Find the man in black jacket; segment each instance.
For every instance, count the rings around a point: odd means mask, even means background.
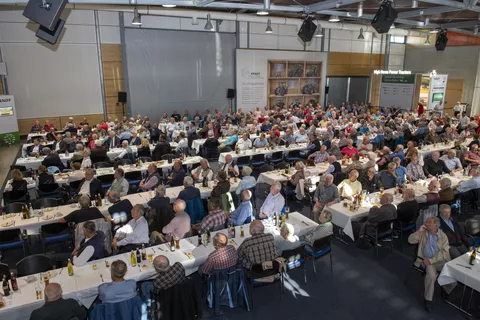
[[[439,206],[440,218],[440,228],[446,235],[448,239],[450,247],[449,251],[452,259],[454,259],[466,253],[470,245],[468,240],[465,235],[462,229],[458,224],[451,216],[451,207],[447,204],[443,204]]]
[[[405,226],[409,223],[415,220],[418,215],[419,211],[419,206],[415,198],[415,193],[414,189],[407,188],[403,192],[402,199],[403,201],[397,205],[397,219],[403,223],[403,226]]]
[[[159,143],[157,144],[152,152],[152,159],[155,161],[161,160],[161,157],[166,154],[171,154],[172,152],[170,144],[165,140],[164,136],[160,136]]]
[[[102,198],[103,198],[105,194],[105,190],[103,189],[102,184],[98,179],[94,178],[94,173],[93,169],[89,168],[88,167],[85,171],[85,178],[81,180],[77,192],[77,196],[86,195],[87,195],[92,199],[98,195],[99,193]]]
[[[439,159],[441,154],[437,151],[436,151],[432,153],[432,157],[429,159],[424,160],[424,164],[423,168],[425,175],[429,178],[439,175],[441,175],[444,173],[451,173],[451,170],[449,170],[443,160]]]
[[[62,299],[62,289],[60,284],[51,282],[47,285],[44,292],[45,296],[45,304],[41,307],[33,311],[30,317],[30,320],[55,319],[77,319],[82,320],[87,318],[87,313],[85,308],[79,305],[77,301],[73,299]]]
[[[116,136],[114,131],[109,131],[108,133],[109,137],[106,138],[103,145],[105,146],[107,150],[119,147],[120,145],[120,138]]]
[[[154,123],[152,128],[150,130],[149,128],[150,134],[150,138],[152,142],[158,142],[160,137],[160,129],[158,127],[157,123]]]
[[[58,167],[59,170],[62,171],[65,169],[64,165],[61,160],[58,154],[54,152],[52,152],[50,148],[46,147],[42,149],[42,153],[46,156],[43,160],[41,164],[48,168],[49,167],[53,166]]]
[[[230,184],[227,179],[227,175],[225,171],[222,170],[217,172],[217,178],[218,182],[216,186],[213,189],[211,193],[211,198],[218,198],[220,199],[222,194],[226,194],[226,193],[230,192]]]

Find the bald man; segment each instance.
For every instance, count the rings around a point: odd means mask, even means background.
[[[277,257],[277,247],[273,235],[269,233],[264,233],[264,224],[259,220],[255,220],[250,225],[249,229],[251,236],[245,239],[243,243],[239,247],[237,251],[239,261],[241,261],[244,267],[250,270],[253,265],[260,264],[267,261],[271,261]]]
[[[81,320],[86,319],[87,315],[86,309],[78,304],[77,300],[71,299],[62,299],[62,289],[60,284],[52,282],[45,287],[44,296],[45,294],[45,304],[40,308],[33,311],[30,317],[30,320],[44,320],[77,319]]]
[[[199,268],[200,275],[209,275],[212,270],[221,270],[230,268],[236,265],[238,258],[236,250],[232,245],[228,245],[228,240],[226,235],[220,232],[218,232],[213,238],[213,244],[215,251],[209,254],[206,261],[204,265]]]
[[[163,235],[157,232],[152,232],[151,238],[154,237],[158,238],[162,241],[169,241],[170,238],[169,235],[176,237],[180,239],[184,238],[186,234],[190,232],[191,225],[190,216],[185,212],[186,202],[178,198],[173,204],[173,208],[175,215],[168,225],[165,226],[162,230]]]

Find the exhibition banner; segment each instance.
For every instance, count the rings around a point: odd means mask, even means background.
[[[14,97],[11,95],[0,95],[0,145],[11,145],[19,142],[19,135],[18,124],[15,110],[15,106]]]
[[[430,77],[429,96],[428,109],[431,110],[435,109],[437,111],[442,113],[444,106],[444,100],[446,91],[447,81],[448,75],[437,75]]]
[[[399,107],[403,109],[408,110],[412,109],[413,100],[415,88],[415,75],[402,75],[382,75],[382,79],[380,97],[380,105],[386,107]]]

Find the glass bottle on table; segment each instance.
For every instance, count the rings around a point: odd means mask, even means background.
[[[137,261],[135,253],[132,251],[131,250],[130,259],[130,260],[132,267],[135,267],[137,263],[136,261]]]
[[[5,273],[3,276],[2,288],[3,290],[3,295],[5,296],[9,296],[10,294],[10,289],[9,284]]]
[[[289,215],[290,209],[287,205],[287,207],[285,207],[285,218],[288,219],[289,219]]]
[[[10,278],[12,290],[15,291],[19,290],[18,289],[18,286],[16,277],[14,273],[12,271],[10,277]]]
[[[145,261],[147,259],[147,255],[145,246],[146,245],[142,244],[142,249],[141,253],[142,261]]]
[[[136,260],[137,264],[140,264],[142,260],[142,258],[139,248],[137,248],[136,251]]]
[[[170,251],[174,252],[175,250],[175,242],[173,234],[170,234]]]
[[[73,265],[70,259],[68,259],[67,266],[68,275],[71,276],[75,275],[74,274],[74,270]]]
[[[477,248],[473,247],[472,254],[471,252],[469,263],[470,265],[474,265],[476,258],[476,249]]]
[[[240,227],[240,237],[244,237],[244,228],[242,224]]]

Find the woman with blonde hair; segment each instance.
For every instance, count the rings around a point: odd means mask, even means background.
[[[141,140],[141,144],[137,149],[137,156],[140,157],[151,157],[151,154],[150,145],[147,139],[146,138],[142,138]]]
[[[11,187],[12,185],[12,190],[11,190],[13,193],[18,192],[23,192],[27,190],[28,184],[26,180],[24,179],[23,175],[20,170],[16,169],[13,169],[11,173],[12,180]]]

